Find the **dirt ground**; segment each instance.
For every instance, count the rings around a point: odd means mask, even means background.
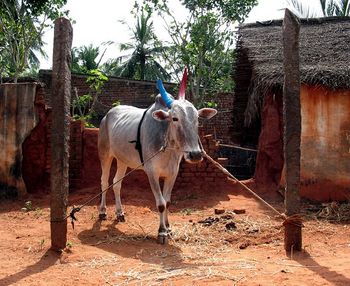
[[[349,220],[340,222],[341,217],[336,211],[339,205],[325,208],[308,204],[303,204],[303,211],[305,215],[303,233],[303,251],[286,256],[283,243],[284,230],[280,219],[233,183],[205,193],[197,190],[183,190],[174,193],[170,217],[172,225],[172,235],[168,245],[158,245],[156,241],[158,218],[153,197],[149,188],[143,189],[129,184],[122,192],[122,199],[126,216],[126,223],[115,223],[114,218],[113,192],[108,192],[108,220],[99,222],[96,203],[82,209],[77,215],[78,220],[75,224],[75,230],[68,224],[68,240],[66,249],[60,256],[50,250],[49,195],[31,195],[26,200],[32,203],[25,205],[25,201],[6,201],[0,203],[0,249],[1,253],[0,268],[0,285],[175,285],[350,285],[350,233]],[[92,188],[74,192],[70,197],[70,204],[78,205],[98,191]],[[282,198],[268,199],[272,205],[282,212],[283,208]],[[214,214],[215,209],[225,210],[224,214]],[[324,219],[323,215],[334,220]]]

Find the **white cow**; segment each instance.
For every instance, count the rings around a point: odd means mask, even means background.
[[[134,168],[138,166],[145,160],[143,168],[148,177],[160,216],[160,224],[158,232],[158,242],[164,244],[170,231],[168,217],[168,210],[170,203],[172,189],[178,173],[180,161],[184,157],[187,162],[196,163],[202,161],[202,153],[198,139],[198,117],[210,119],[218,112],[211,108],[196,109],[184,96],[185,76],[184,77],[178,99],[174,100],[165,90],[160,80],[156,83],[161,94],[156,97],[155,103],[146,110],[130,106],[122,105],[112,108],[103,119],[100,124],[98,144],[99,156],[102,168],[101,185],[102,190],[107,189],[111,164],[114,157],[117,161],[117,170],[113,182],[117,181],[125,175],[127,167]],[[115,196],[117,220],[121,222],[125,221],[120,198],[120,192],[122,181],[113,186]],[[100,219],[106,219],[106,192],[103,192],[99,212]],[[166,141],[167,145],[165,151],[158,154],[152,159],[148,161],[146,160],[162,148]],[[164,178],[164,185],[162,190],[159,182],[159,178]]]

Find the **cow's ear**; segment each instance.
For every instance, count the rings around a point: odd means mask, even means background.
[[[153,118],[159,121],[163,121],[165,120],[169,121],[169,119],[170,117],[168,112],[161,110],[157,110],[153,112],[152,115]]]
[[[212,108],[203,108],[199,110],[198,111],[198,116],[201,118],[209,119],[213,117],[217,114],[217,110]]]

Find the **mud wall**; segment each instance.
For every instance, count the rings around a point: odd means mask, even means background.
[[[345,201],[350,199],[350,98],[350,91],[333,91],[322,88],[302,85],[301,92],[302,132],[301,137],[301,197],[316,201]],[[285,188],[285,181],[283,169],[284,160],[283,153],[283,109],[282,94],[276,95],[270,94],[265,97],[262,112],[262,127],[259,139],[258,153],[254,178],[257,184],[258,189],[262,191],[276,191],[278,187]]]
[[[261,132],[259,138],[258,151],[254,176],[258,189],[263,192],[266,191],[276,191],[280,182],[284,162],[283,153],[283,109],[282,94],[269,94],[265,96],[261,117],[262,123]]]
[[[338,91],[332,91],[322,88],[318,88],[303,86],[301,90],[302,133],[301,138],[301,192],[302,196],[315,200],[327,201],[338,200],[350,200],[350,90]]]
[[[26,187],[28,193],[39,192],[37,191],[48,189],[50,182],[50,131],[49,133],[50,127],[51,109],[46,104],[44,98],[44,89],[40,86],[38,86],[34,104],[36,113],[38,114],[38,123],[37,125],[26,138],[22,145],[23,153],[22,169],[23,177]]]
[[[17,195],[22,196],[26,194],[26,190],[22,175],[22,144],[27,137],[37,124],[37,115],[35,111],[34,103],[36,95],[37,83],[19,83],[17,84],[1,84],[0,87],[0,171],[0,197],[16,196]]]

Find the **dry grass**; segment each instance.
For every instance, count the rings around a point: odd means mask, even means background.
[[[231,266],[219,267],[221,268],[215,267],[216,268],[205,266],[190,266],[183,268],[164,268],[160,266],[154,265],[156,266],[148,267],[145,271],[145,265],[141,265],[138,267],[130,270],[126,272],[115,272],[115,277],[116,277],[122,280],[122,282],[115,285],[126,285],[131,282],[142,281],[142,285],[158,285],[165,281],[169,279],[173,279],[180,278],[182,279],[191,278],[192,281],[216,278],[222,280],[222,279],[231,281],[236,282],[241,281],[244,277],[241,275],[233,275],[228,272],[228,270],[232,270]]]
[[[102,267],[115,265],[120,262],[120,258],[119,258],[115,255],[109,255],[107,256],[103,256],[95,257],[89,260],[83,259],[83,261],[81,261],[71,264],[74,266],[81,268],[88,268],[95,269],[102,268]]]
[[[325,206],[319,211],[317,215],[318,217],[333,221],[340,221],[338,222],[345,221],[349,221],[350,219],[350,203],[343,203],[341,204],[336,202],[332,202],[332,203],[322,205]]]
[[[345,222],[350,221],[350,203],[348,202],[344,203],[333,202],[329,203],[324,203],[318,207],[314,205],[314,209],[310,209],[308,208],[303,212],[306,216],[316,220],[326,220],[332,222]]]
[[[161,248],[151,253],[140,250],[135,256],[140,262],[127,271],[112,271],[112,278],[109,274],[109,281],[116,281],[116,283],[107,283],[113,285],[126,285],[130,283],[138,283],[142,281],[142,285],[161,285],[163,281],[189,278],[193,281],[208,280],[223,280],[232,281],[233,285],[246,279],[239,270],[248,269],[256,272],[258,261],[246,259],[233,259],[227,254],[239,249],[239,245],[244,241],[251,240],[249,245],[268,244],[281,240],[281,222],[277,222],[267,216],[260,219],[254,219],[247,215],[223,215],[215,216],[218,220],[209,226],[196,222],[177,222],[172,225],[172,234],[168,243],[181,251],[176,254],[172,248]],[[128,223],[128,227],[133,234],[132,236],[126,233],[115,235],[108,235],[105,239],[98,241],[95,245],[145,240],[151,238],[157,222],[147,225],[132,224]],[[87,269],[98,269],[104,266],[116,266],[127,263],[124,258],[113,255],[103,257],[96,257],[73,264],[77,267]],[[182,262],[177,264],[147,263],[142,262],[146,256],[163,260],[176,256]],[[233,230],[227,230],[225,225],[230,222],[234,222],[237,227]]]

